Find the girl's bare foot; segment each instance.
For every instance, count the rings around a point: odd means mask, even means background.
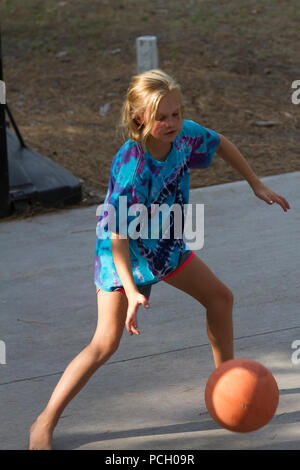
[[[49,425],[43,418],[41,414],[32,425],[30,431],[29,450],[52,450],[52,439],[53,429]]]

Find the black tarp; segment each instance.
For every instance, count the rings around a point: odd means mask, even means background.
[[[80,201],[82,196],[80,182],[71,172],[60,166],[48,158],[31,149],[22,146],[18,138],[10,129],[6,129],[7,148],[8,158],[9,191],[12,202],[24,201],[33,202],[38,202],[47,208],[59,204],[74,204]]]

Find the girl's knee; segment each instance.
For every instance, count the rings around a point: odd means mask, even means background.
[[[219,304],[225,305],[227,307],[232,307],[234,302],[234,296],[232,291],[224,285],[222,285],[216,290],[215,294],[211,300],[211,303],[215,305],[216,303]]]
[[[234,301],[234,297],[233,292],[228,288],[226,286],[222,293],[222,297],[225,302],[231,305],[233,305]]]
[[[117,350],[119,346],[120,341],[119,341],[115,339],[107,339],[107,338],[104,340],[98,339],[97,341],[93,340],[92,341],[89,346],[95,362],[100,364],[106,362]]]

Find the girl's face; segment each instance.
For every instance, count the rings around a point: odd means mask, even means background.
[[[162,98],[158,106],[158,107],[154,123],[152,128],[150,134],[157,142],[167,143],[171,143],[175,138],[180,128],[181,124],[181,108],[178,94],[176,90],[174,90],[169,92],[166,96]]]

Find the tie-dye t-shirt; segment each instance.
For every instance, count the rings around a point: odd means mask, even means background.
[[[98,219],[96,231],[96,238],[94,281],[97,287],[106,291],[112,291],[122,285],[113,260],[110,235],[112,231],[129,235],[129,246],[131,265],[135,284],[139,286],[156,283],[175,270],[181,255],[189,249],[182,237],[177,239],[177,234],[172,233],[172,224],[174,220],[172,209],[168,214],[169,230],[167,237],[162,236],[164,224],[163,216],[159,216],[158,221],[160,228],[157,236],[153,237],[151,230],[151,220],[154,208],[166,203],[170,209],[173,204],[179,204],[184,214],[184,205],[189,203],[190,170],[209,167],[220,141],[219,135],[214,131],[206,128],[190,120],[185,120],[181,130],[173,142],[171,151],[163,162],[152,157],[148,150],[145,153],[140,143],[129,140],[122,146],[115,156],[112,162],[108,189],[104,203],[98,209]],[[143,204],[144,210],[144,217],[139,224],[135,224],[138,233],[142,228],[149,227],[142,234],[132,237],[127,229],[132,221],[137,221],[140,214],[132,207],[133,213],[129,209],[135,204]],[[116,224],[113,228],[108,223],[111,219],[112,212]],[[106,211],[107,205],[112,205],[113,212]],[[143,220],[150,221],[145,226]],[[182,218],[184,228],[184,215]],[[149,237],[145,236],[148,231]]]

